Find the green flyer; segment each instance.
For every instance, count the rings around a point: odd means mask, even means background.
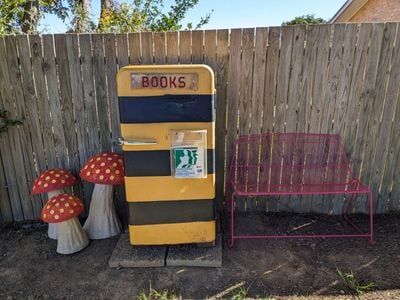
[[[204,162],[204,150],[202,147],[194,146],[177,146],[173,148],[174,166],[175,171],[174,174],[176,178],[200,178],[205,177]]]

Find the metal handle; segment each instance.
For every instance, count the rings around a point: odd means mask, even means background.
[[[122,146],[123,145],[132,146],[149,145],[153,145],[157,144],[157,141],[153,140],[125,140],[122,138],[117,138],[116,142],[117,144]]]

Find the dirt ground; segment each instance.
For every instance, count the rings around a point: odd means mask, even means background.
[[[168,290],[184,299],[231,298],[242,289],[247,289],[247,298],[273,298],[320,299],[324,298],[339,299],[350,299],[356,297],[337,276],[336,267],[345,272],[352,271],[359,282],[373,282],[376,286],[373,291],[361,297],[371,299],[400,299],[400,215],[385,215],[376,217],[375,229],[376,235],[376,245],[371,245],[364,239],[272,240],[238,240],[233,248],[228,248],[224,242],[223,268],[179,268],[175,267],[128,269],[112,269],[108,267],[108,261],[118,238],[92,241],[88,247],[77,254],[65,256],[55,253],[56,242],[47,238],[45,225],[8,225],[0,228],[0,299],[136,299],[140,292],[148,291],[150,286],[159,291]],[[251,229],[252,233],[266,228],[282,233],[288,232],[301,234],[312,231],[329,230],[334,227],[340,231],[344,229],[343,225],[336,219],[302,216],[253,214],[238,217],[237,231],[243,231]],[[363,226],[367,226],[366,217],[356,217],[357,221]]]

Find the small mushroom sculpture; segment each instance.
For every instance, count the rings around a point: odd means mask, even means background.
[[[96,184],[95,185],[91,200],[88,217],[83,227],[86,231],[90,239],[102,239],[111,237],[117,235],[121,232],[121,225],[116,213],[113,201],[113,186],[125,183],[124,182],[124,165],[122,156],[111,152],[105,152],[92,156],[80,172],[80,177],[85,180]]]
[[[47,202],[42,210],[41,217],[44,222],[58,224],[57,252],[61,254],[71,254],[79,251],[86,247],[89,243],[89,241],[86,233],[83,229],[77,217],[83,210],[84,206],[80,199],[70,194],[63,193],[53,197]]]
[[[64,188],[75,185],[77,183],[77,179],[72,175],[72,173],[66,170],[55,168],[46,171],[39,175],[39,177],[35,179],[31,192],[32,195],[39,194],[47,192],[48,199],[60,194],[65,193]],[[48,232],[48,237],[52,239],[57,239],[57,224],[53,223],[49,223]]]

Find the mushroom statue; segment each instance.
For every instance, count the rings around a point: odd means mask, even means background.
[[[86,231],[90,239],[102,239],[111,237],[117,235],[121,232],[121,225],[116,213],[113,201],[113,185],[124,184],[124,165],[122,156],[111,152],[104,152],[96,155],[89,159],[89,160],[80,172],[80,177],[85,180],[96,184],[95,185],[90,204],[88,217],[83,227]]]
[[[89,241],[86,233],[83,229],[77,217],[84,209],[83,203],[75,196],[63,193],[53,197],[43,206],[41,217],[44,222],[58,224],[57,252],[61,254],[71,254],[79,251],[86,247],[89,243]]]
[[[67,187],[75,185],[77,183],[77,179],[72,175],[72,173],[66,170],[55,168],[46,171],[39,175],[39,177],[35,179],[31,192],[32,195],[39,194],[47,192],[48,199],[65,192],[63,189]],[[49,223],[48,232],[48,237],[52,239],[57,239],[57,223]]]

